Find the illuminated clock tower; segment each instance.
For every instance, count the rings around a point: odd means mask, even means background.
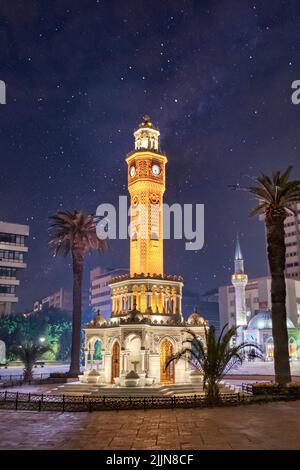
[[[152,123],[149,117],[145,116],[134,133],[134,148],[126,157],[124,168],[128,175],[128,189],[130,196],[130,272],[110,279],[109,284],[111,291],[111,317],[106,320],[98,313],[90,323],[85,326],[85,372],[79,376],[80,382],[89,384],[89,391],[92,384],[106,384],[111,386],[126,387],[130,385],[151,387],[157,384],[177,384],[195,383],[194,374],[190,377],[192,370],[188,361],[179,361],[166,367],[169,359],[181,350],[183,344],[189,337],[187,327],[205,343],[205,333],[204,326],[208,324],[200,315],[194,312],[184,321],[182,313],[182,300],[183,278],[179,275],[170,275],[165,273],[163,255],[163,200],[166,184],[166,169],[167,157],[160,151],[159,140],[160,132]],[[96,344],[99,339],[101,346],[102,361],[99,368],[99,361],[94,361]],[[132,380],[133,371],[135,377],[133,384]]]
[[[163,256],[163,213],[162,209],[163,199],[163,195],[165,191],[165,167],[168,159],[160,152],[159,145],[159,131],[155,129],[149,117],[145,116],[137,129],[134,133],[135,141],[135,150],[129,154],[126,160],[128,167],[128,188],[130,195],[131,203],[130,230],[130,275],[139,274],[164,275]]]
[[[160,151],[159,142],[160,132],[153,125],[149,116],[145,116],[134,133],[135,143],[135,149],[127,155],[126,160],[128,168],[128,189],[130,196],[130,272],[128,276],[118,276],[110,281],[110,285],[112,293],[112,318],[119,317],[127,317],[130,312],[138,312],[152,321],[162,322],[169,321],[170,317],[175,321],[182,321],[182,294],[183,280],[181,276],[167,275],[164,270],[163,253],[163,196],[165,191],[166,169],[167,157]]]

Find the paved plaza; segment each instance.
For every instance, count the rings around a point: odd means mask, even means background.
[[[133,449],[166,449],[198,450],[205,449],[300,449],[300,401],[294,401],[221,408],[177,410],[162,410],[79,413],[30,412],[0,411],[0,449]]]

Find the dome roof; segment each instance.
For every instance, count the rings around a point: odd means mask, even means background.
[[[263,312],[258,312],[249,322],[247,328],[248,329],[272,329],[272,316],[271,311],[261,311]],[[295,327],[292,322],[288,317],[287,319],[287,328],[295,328]]]
[[[93,320],[95,325],[98,326],[99,326],[103,325],[106,321],[106,320],[103,315],[99,314],[95,316]]]
[[[204,318],[199,314],[195,312],[192,312],[187,319],[187,323],[191,325],[198,326],[203,325],[205,322]]]

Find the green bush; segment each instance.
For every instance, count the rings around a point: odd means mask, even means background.
[[[253,384],[253,395],[270,395],[270,396],[274,395],[279,396],[277,395],[284,396],[300,396],[300,383],[292,382],[287,384],[287,386],[283,387],[276,383],[272,382],[264,382],[258,383]]]

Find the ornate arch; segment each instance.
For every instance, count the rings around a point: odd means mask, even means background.
[[[166,336],[160,343],[159,347],[160,357],[160,382],[163,384],[171,384],[175,383],[175,364],[176,363],[172,362],[166,367],[168,361],[175,352],[175,348],[174,343],[170,341],[170,339]]]
[[[164,340],[169,340],[171,343],[174,349],[174,352],[177,352],[178,348],[176,339],[170,335],[166,334],[160,337],[159,338],[157,342],[158,348],[158,352],[160,349],[161,345]]]
[[[120,376],[120,370],[121,350],[120,342],[117,338],[113,341],[111,351],[111,383],[114,383],[114,379]]]

